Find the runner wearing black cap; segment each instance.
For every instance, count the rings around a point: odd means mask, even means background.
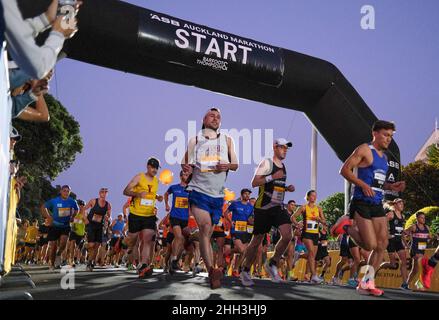
[[[138,270],[139,278],[144,278],[152,275],[153,270],[150,266],[151,262],[151,252],[152,246],[155,242],[155,238],[157,227],[156,223],[157,219],[155,207],[156,201],[163,202],[163,196],[157,195],[159,183],[156,176],[160,167],[160,163],[158,159],[154,158],[149,158],[147,162],[147,169],[146,173],[140,173],[133,177],[124,190],[123,194],[132,198],[130,206],[130,213],[128,219],[128,235],[124,242],[128,247],[128,253],[130,256],[139,238],[140,242],[140,267]]]

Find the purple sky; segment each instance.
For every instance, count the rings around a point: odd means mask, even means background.
[[[184,1],[150,1],[132,0],[128,2],[180,18],[277,46],[304,53],[330,61],[340,69],[379,118],[395,121],[397,126],[396,140],[400,148],[403,164],[410,163],[433,129],[435,117],[439,117],[439,65],[437,61],[439,54],[439,21],[436,16],[439,9],[439,2],[435,0],[424,0],[421,7],[418,1],[410,0],[391,1],[323,0],[281,0],[271,2],[252,0],[214,2],[198,0]],[[81,199],[88,200],[96,196],[100,186],[110,187],[109,200],[113,204],[114,214],[121,211],[125,198],[122,194],[123,188],[135,174],[144,170],[147,158],[153,154],[162,159],[162,167],[172,169],[177,179],[180,166],[170,166],[164,163],[165,150],[172,143],[164,141],[166,132],[175,127],[187,132],[188,119],[199,121],[209,106],[219,106],[222,111],[224,129],[273,129],[275,137],[288,137],[295,143],[287,158],[288,181],[296,185],[296,192],[287,196],[300,202],[310,185],[310,153],[311,125],[302,113],[226,96],[203,90],[133,75],[65,59],[57,65],[56,78],[51,84],[51,91],[69,110],[80,123],[84,149],[70,169],[54,180],[56,184],[70,184]],[[343,181],[338,174],[341,163],[323,139],[319,136],[318,177],[318,192],[320,200],[334,193],[343,191]],[[238,172],[229,174],[227,186],[235,191],[249,186],[255,165],[241,165]],[[373,5],[376,13],[376,30],[364,30],[360,28],[361,7],[366,4]],[[163,216],[164,206],[159,203],[159,215]],[[164,193],[167,187],[160,185],[160,192]]]

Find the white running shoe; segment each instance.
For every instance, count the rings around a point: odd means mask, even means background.
[[[251,278],[251,277],[248,272],[242,271],[240,274],[240,278],[242,285],[247,287],[252,286],[254,285],[254,281]]]
[[[319,277],[316,275],[311,278],[311,282],[315,284],[321,284],[323,281],[323,279]]]
[[[266,271],[270,276],[273,282],[278,283],[283,282],[283,281],[278,272],[277,266],[275,265],[269,265],[269,260],[267,260],[264,264],[264,268]]]

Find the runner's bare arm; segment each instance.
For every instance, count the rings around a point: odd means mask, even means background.
[[[367,144],[362,144],[354,150],[354,151],[348,158],[345,162],[340,170],[340,173],[346,180],[362,189],[364,194],[369,197],[374,197],[375,193],[370,186],[363,181],[359,179],[354,175],[353,170],[361,165],[367,165],[367,157],[370,152],[370,150]]]
[[[95,206],[95,199],[91,199],[93,200],[90,200],[84,208],[85,212],[86,211],[90,209]]]
[[[138,197],[142,197],[145,192],[141,193],[137,193],[132,191],[133,188],[139,183],[140,179],[140,174],[137,174],[128,184],[125,188],[123,192],[123,193],[125,196]]]
[[[253,188],[261,186],[265,184],[266,182],[266,177],[269,175],[270,171],[270,167],[269,162],[267,159],[263,159],[265,160],[262,160],[257,169],[253,178],[252,182],[252,186]]]
[[[45,207],[43,203],[40,208],[41,213],[44,218],[49,218],[52,216],[49,213],[48,209],[46,208]]]
[[[163,200],[163,196],[161,195],[156,195],[156,200],[160,202],[164,201]]]
[[[230,160],[231,164],[230,162],[229,170],[233,171],[237,171],[238,167],[239,167],[238,160],[235,149],[235,145],[233,139],[230,137],[228,137],[227,141],[228,145],[228,149]]]
[[[165,209],[167,212],[170,211],[169,200],[169,193],[167,192],[165,192],[164,197]]]
[[[302,205],[301,207],[297,209],[295,213],[291,216],[291,219],[290,219],[293,225],[297,227],[299,223],[298,223],[296,219],[301,215],[302,215],[305,209],[304,205],[303,207]]]
[[[112,208],[111,205],[108,201],[108,209],[106,215],[108,218],[109,220],[111,217]]]
[[[387,183],[389,182],[384,183],[383,188],[385,190],[389,190],[398,192],[402,192],[405,190],[406,186],[406,185],[405,181],[397,181],[399,182],[391,183]]]
[[[196,138],[194,137],[190,139],[188,143],[188,148],[182,160],[181,165],[183,171],[191,173],[192,171],[192,165],[193,155],[195,147]],[[190,156],[191,154],[191,158]]]

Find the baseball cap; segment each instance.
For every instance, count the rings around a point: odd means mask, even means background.
[[[157,159],[153,157],[152,157],[148,159],[147,165],[149,165],[157,169],[160,168],[160,161]]]
[[[13,139],[18,142],[21,141],[22,137],[18,132],[17,129],[12,126],[11,125],[10,134],[10,138]]]
[[[292,142],[285,140],[287,139],[281,138],[279,138],[274,141],[274,144],[282,146],[286,146],[290,148],[292,147]]]
[[[241,195],[246,192],[251,193],[252,191],[246,188],[245,188],[241,190]]]

